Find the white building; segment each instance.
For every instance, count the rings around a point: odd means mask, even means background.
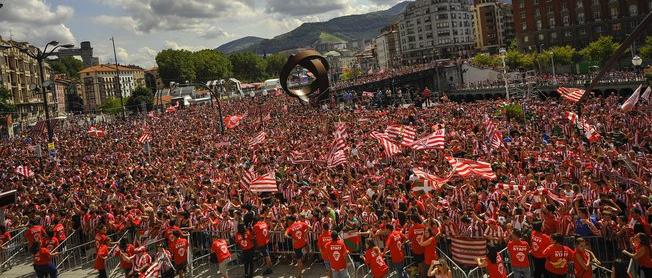
[[[138,86],[145,86],[144,75],[144,70],[130,67],[119,66],[120,90],[117,89],[115,80],[116,76],[116,69],[115,65],[99,65],[86,68],[80,71],[80,77],[82,84],[82,98],[87,112],[92,112],[96,110],[105,103],[111,97],[119,98],[121,93],[123,98],[127,99]]]

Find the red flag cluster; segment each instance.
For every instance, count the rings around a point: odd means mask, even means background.
[[[16,173],[26,177],[30,177],[34,176],[34,172],[27,166],[25,166],[21,165],[21,166],[16,167],[15,171]]]
[[[331,149],[327,158],[327,167],[330,168],[345,164],[347,162],[346,151],[347,147],[346,146],[345,138],[347,137],[345,124],[339,121],[336,125],[336,129],[334,133],[334,140]]]
[[[581,131],[588,141],[592,143],[600,140],[601,138],[600,134],[596,131],[594,127],[578,117],[578,115],[572,112],[565,112],[565,118],[569,120],[573,124]]]
[[[490,164],[486,162],[470,160],[471,159],[457,158],[447,156],[446,158],[449,162],[453,168],[453,171],[462,177],[467,177],[473,175],[483,178],[488,179],[493,179],[498,178],[493,171]]]
[[[582,97],[585,93],[585,90],[577,88],[571,88],[560,87],[557,91],[561,96],[563,98],[574,103],[578,102]]]
[[[148,132],[144,132],[139,138],[138,141],[140,144],[144,144],[146,142],[150,142],[151,140],[151,136]]]
[[[416,141],[411,145],[411,148],[416,150],[439,149],[444,149],[445,145],[445,129],[441,129],[437,130],[431,134]]]

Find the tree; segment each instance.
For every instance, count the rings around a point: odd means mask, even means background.
[[[287,55],[281,54],[274,54],[269,56],[265,59],[266,61],[266,76],[271,77],[275,78],[279,76],[280,72],[287,61],[288,58]]]
[[[266,65],[265,60],[261,57],[252,52],[240,52],[238,53],[234,53],[229,56],[233,69],[233,73],[235,78],[245,82],[250,82],[261,81],[267,77],[265,73]]]
[[[497,57],[484,53],[477,53],[472,59],[472,63],[477,66],[481,66],[488,67],[495,66],[498,64]]]
[[[136,112],[136,111],[140,111],[142,107],[142,103],[146,103],[146,110],[152,110],[154,102],[154,97],[151,91],[145,87],[139,86],[133,91],[131,96],[127,100],[126,105],[126,109]]]
[[[176,50],[168,49],[160,52],[156,55],[156,60],[160,75],[164,83],[167,84],[172,81],[176,82],[195,81],[196,77],[196,73],[194,64],[193,53],[187,50]]]
[[[345,68],[343,72],[340,77],[340,80],[343,81],[347,81],[355,79],[363,75],[363,73],[361,69],[359,68],[352,68],[354,69]]]
[[[212,80],[225,79],[231,76],[232,66],[230,60],[222,53],[214,50],[204,49],[193,53],[194,61],[194,66],[196,74],[196,81],[202,83]]]
[[[574,47],[567,45],[565,46],[558,46],[550,48],[547,52],[552,52],[553,54],[555,64],[564,65],[569,65],[573,63],[573,57],[576,56],[577,51]]]
[[[594,64],[604,64],[606,61],[614,52],[620,45],[614,41],[612,36],[602,36],[597,40],[592,42],[586,47],[580,51],[580,54],[588,61]]]
[[[12,99],[11,91],[8,89],[2,86],[0,86],[0,113],[9,112],[14,112],[15,108],[14,104],[11,103]]]
[[[651,59],[652,61],[652,36],[647,36],[643,45],[640,49],[640,53],[642,58],[648,62],[650,62]]]
[[[75,78],[79,77],[79,72],[83,67],[83,62],[71,56],[67,56],[54,60],[48,60],[47,62],[50,66],[54,73],[59,74],[64,74],[71,78]]]
[[[112,97],[107,99],[105,103],[99,107],[100,111],[106,113],[110,114],[114,114],[121,113],[122,109],[120,101],[120,99],[115,97]]]

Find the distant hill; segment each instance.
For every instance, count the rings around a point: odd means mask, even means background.
[[[266,39],[262,38],[253,36],[248,36],[224,44],[215,49],[223,53],[230,53],[242,51],[259,43]]]
[[[305,23],[293,30],[289,32],[270,39],[264,39],[256,41],[246,38],[256,38],[254,37],[248,37],[233,41],[219,47],[216,49],[226,53],[245,51],[253,51],[260,54],[276,53],[282,51],[311,46],[315,42],[321,39],[323,41],[358,41],[364,39],[370,39],[376,37],[381,29],[396,21],[400,15],[411,1],[406,1],[398,4],[387,10],[358,15],[352,15],[334,18],[325,22],[319,22]]]

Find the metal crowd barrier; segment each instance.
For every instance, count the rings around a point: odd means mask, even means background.
[[[95,259],[95,239],[78,245],[71,246],[64,240],[65,244],[61,244],[56,248],[60,248],[60,254],[53,256],[52,260],[56,267],[59,273],[61,273],[79,268],[90,266]],[[128,233],[126,232],[121,233],[119,232],[107,236],[113,241],[118,241]],[[76,234],[74,231],[67,239],[69,239],[74,243],[80,236],[72,236]]]
[[[24,255],[27,256],[29,255],[29,251],[27,247],[27,243],[23,235],[27,228],[21,228],[23,229],[14,230],[9,233],[13,236],[9,240],[0,246],[0,273],[7,269],[11,268],[13,262]]]
[[[114,252],[116,247],[118,246],[114,246],[109,253],[109,258],[107,258],[106,263],[107,276],[111,278],[114,277],[121,277],[122,272],[119,266],[120,260],[119,256],[115,256]],[[159,237],[158,239],[154,239],[147,242],[145,246],[147,253],[151,256],[153,261],[157,252],[158,246],[164,239]]]

